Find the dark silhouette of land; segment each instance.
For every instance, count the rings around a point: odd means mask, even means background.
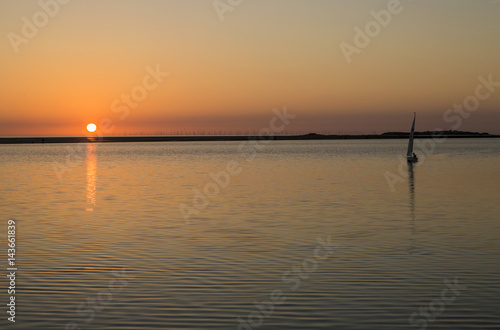
[[[266,136],[262,137],[255,135],[234,135],[222,136],[212,135],[208,136],[204,135],[188,136],[105,136],[83,137],[0,137],[0,144],[20,144],[43,143],[79,143],[102,142],[163,142],[216,141],[233,141],[256,140],[332,140],[379,139],[409,139],[409,133],[405,132],[387,132],[382,134],[350,135],[327,135],[312,133],[301,135],[278,135],[271,137]],[[415,138],[498,138],[500,135],[492,135],[488,133],[453,131],[428,131],[424,132],[415,132]]]

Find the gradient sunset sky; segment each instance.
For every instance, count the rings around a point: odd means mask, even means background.
[[[371,11],[386,10],[390,1],[322,0],[244,0],[220,18],[212,0],[75,0],[60,6],[45,26],[39,1],[17,0],[1,0],[0,5],[0,69],[0,136],[36,136],[81,135],[86,124],[108,118],[114,127],[109,133],[114,135],[162,132],[182,132],[257,131],[268,125],[272,109],[286,106],[289,112],[297,115],[288,128],[290,132],[366,133],[409,130],[413,113],[417,112],[417,130],[450,129],[481,131],[500,134],[500,87],[491,93],[484,87],[481,95],[491,94],[479,104],[478,110],[460,115],[461,121],[444,121],[443,114],[455,104],[462,104],[467,97],[474,96],[481,76],[500,82],[500,1],[480,0],[401,0],[400,13],[392,15],[391,21],[348,64],[340,46],[342,42],[354,45],[355,27],[363,29],[373,18]],[[115,111],[122,95],[142,85],[149,68],[170,73],[123,117],[123,112]],[[39,21],[38,31],[15,49],[11,41],[13,33],[23,38],[23,16],[32,23],[34,14]],[[48,4],[57,0],[40,0]]]

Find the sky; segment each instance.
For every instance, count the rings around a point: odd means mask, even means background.
[[[0,131],[0,136],[81,136],[88,122],[95,122],[105,135],[142,134],[212,134],[257,132],[268,126],[274,109],[284,109],[297,116],[285,127],[287,133],[382,133],[388,131],[409,131],[413,113],[417,111],[417,131],[447,129],[500,133],[500,1],[488,0],[240,0],[1,0],[0,5]]]

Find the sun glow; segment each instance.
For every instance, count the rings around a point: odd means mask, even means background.
[[[87,131],[91,133],[95,132],[97,129],[97,128],[96,124],[92,123],[89,123],[87,126]]]

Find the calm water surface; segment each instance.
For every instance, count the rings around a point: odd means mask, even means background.
[[[71,144],[1,145],[0,200],[1,242],[5,242],[8,218],[17,220],[16,324],[10,328],[29,329],[239,329],[420,329],[500,329],[500,218],[500,139],[470,139],[445,141],[413,168],[398,159],[407,152],[405,140],[325,141],[274,141],[269,144],[240,148],[240,142]],[[7,326],[8,279],[2,275],[0,298],[4,307],[0,327]],[[334,246],[329,253],[317,242],[329,240]],[[192,212],[188,224],[180,210]],[[235,175],[223,174],[229,165]],[[458,283],[452,290],[444,283]]]

